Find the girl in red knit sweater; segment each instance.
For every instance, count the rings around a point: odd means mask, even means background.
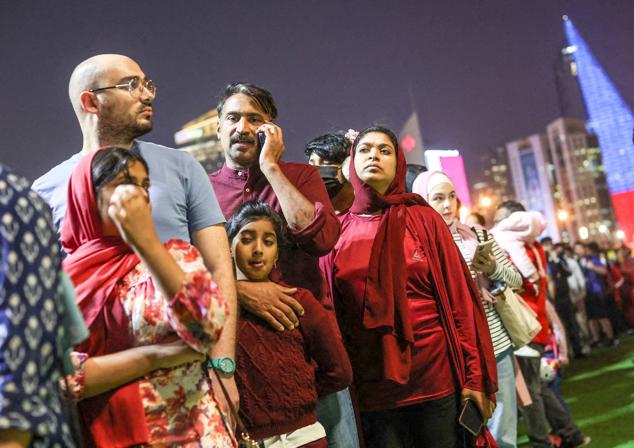
[[[236,379],[240,395],[240,416],[252,438],[261,441],[264,447],[304,447],[319,448],[327,446],[325,429],[316,419],[316,397],[345,389],[352,381],[352,370],[333,314],[322,306],[308,290],[298,287],[294,297],[306,310],[297,329],[278,332],[263,320],[243,309],[238,325],[237,364]],[[268,205],[259,201],[250,201],[243,204],[226,224],[235,264],[238,281],[256,282],[273,280],[283,286],[291,287],[277,280],[275,269],[279,252],[285,241],[284,232],[285,227],[279,215]]]

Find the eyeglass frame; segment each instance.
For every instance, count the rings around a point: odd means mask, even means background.
[[[112,89],[122,89],[127,88],[130,95],[134,97],[133,92],[139,88],[132,89],[131,84],[137,79],[139,83],[139,86],[151,93],[153,97],[156,97],[157,87],[156,82],[151,79],[141,79],[138,75],[130,78],[128,82],[124,83],[116,84],[112,86],[102,87],[101,88],[89,89],[88,92],[92,93],[96,93],[102,91]],[[153,91],[148,88],[149,83],[153,83],[154,87]]]

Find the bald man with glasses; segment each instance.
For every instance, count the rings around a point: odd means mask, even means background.
[[[203,168],[190,154],[137,139],[152,130],[153,102],[157,93],[156,83],[147,77],[139,65],[129,57],[112,54],[101,54],[83,61],[74,69],[69,82],[69,97],[82,131],[83,141],[81,150],[36,180],[32,186],[50,205],[58,231],[63,224],[69,176],[83,156],[105,146],[115,146],[138,152],[148,163],[151,181],[150,194],[154,206],[152,212],[155,225],[161,240],[180,239],[192,243],[201,253],[210,272],[230,306],[230,316],[226,322],[220,339],[209,356],[215,361],[229,366],[235,357],[236,294],[230,250],[224,226],[225,220],[211,185]],[[239,402],[233,372],[223,372],[222,378],[235,405]],[[221,402],[224,396],[218,388],[216,396]]]

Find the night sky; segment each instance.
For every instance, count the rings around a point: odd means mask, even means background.
[[[286,160],[303,160],[304,142],[325,132],[382,123],[398,132],[412,110],[412,101],[418,111],[426,147],[462,150],[472,182],[479,176],[479,154],[506,142],[543,130],[558,113],[552,65],[564,39],[561,15],[568,14],[627,102],[634,106],[634,0],[552,0],[324,1],[295,0],[281,1],[56,1],[0,0],[0,127],[2,131],[0,161],[32,180],[81,148],[81,134],[67,96],[68,79],[74,67],[83,60],[98,53],[119,53],[131,56],[160,87],[154,106],[154,129],[145,139],[173,147],[173,135],[184,123],[214,107],[225,85],[233,81],[250,81],[269,89],[277,100],[287,149]]]

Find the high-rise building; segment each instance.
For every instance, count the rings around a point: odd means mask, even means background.
[[[509,170],[506,149],[505,147],[498,147],[493,150],[486,153],[481,156],[482,179],[480,182],[473,184],[471,189],[473,204],[473,210],[483,215],[488,225],[493,224],[493,217],[498,205],[505,201],[516,198]]]
[[[224,153],[217,138],[218,113],[215,108],[187,123],[174,135],[176,146],[179,149],[191,153],[203,166],[208,174],[221,168],[224,162]]]
[[[553,170],[549,158],[549,152],[548,141],[545,135],[535,134],[522,139],[507,143],[506,146],[510,170],[516,195],[515,199],[524,204],[527,209],[541,212],[548,222],[545,233],[556,241],[560,239],[560,230],[557,221]]]
[[[624,231],[627,240],[631,241],[634,237],[634,144],[633,139],[634,117],[630,108],[623,99],[593,54],[585,41],[568,18],[564,16],[564,28],[568,45],[566,51],[573,56],[580,86],[589,119],[588,124],[589,131],[597,135],[602,152],[602,158],[608,187],[617,221]]]
[[[573,118],[558,118],[547,126],[547,133],[551,160],[554,166],[555,182],[555,198],[558,204],[558,216],[563,240],[574,240],[587,237],[599,240],[609,240],[615,230],[615,222],[601,157],[601,153],[596,136],[587,133],[585,120]]]

